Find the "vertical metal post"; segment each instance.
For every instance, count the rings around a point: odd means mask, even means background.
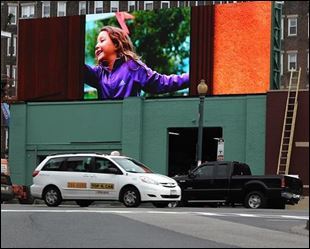
[[[197,166],[199,166],[202,162],[202,149],[203,131],[203,124],[204,120],[203,116],[204,112],[204,105],[205,97],[204,95],[200,95],[199,110],[199,118],[198,135],[198,149],[197,162]]]

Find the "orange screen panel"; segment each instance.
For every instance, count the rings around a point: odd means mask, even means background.
[[[271,27],[272,7],[271,2],[252,2],[248,3],[232,4],[219,5],[215,5],[214,58],[213,87],[213,94],[237,94],[260,93],[265,93],[269,90],[270,82],[270,57]]]

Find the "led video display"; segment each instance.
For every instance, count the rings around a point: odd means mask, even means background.
[[[131,96],[188,96],[189,88],[190,27],[190,8],[173,8],[153,11],[137,11],[130,13],[123,12],[86,15],[85,38],[84,95],[84,99],[96,99],[103,100],[122,99]]]
[[[122,12],[35,19],[23,19],[19,21],[18,40],[18,101],[70,101],[93,100],[118,100],[133,96],[156,97],[197,96],[197,86],[201,79],[205,79],[209,87],[208,95],[225,95],[266,93],[270,88],[274,47],[271,46],[274,33],[272,25],[273,15],[273,6],[270,2],[251,2],[197,6],[189,8],[173,8],[148,11]]]
[[[214,54],[213,77],[213,95],[224,94],[239,94],[266,93],[270,88],[270,61],[271,54],[272,8],[271,1],[266,2],[253,2],[233,4],[215,5],[214,24]]]

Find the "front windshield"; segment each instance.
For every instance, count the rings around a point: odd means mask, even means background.
[[[113,158],[113,160],[121,166],[125,171],[133,173],[153,173],[152,170],[147,167],[141,163],[138,162],[132,159],[126,158]]]

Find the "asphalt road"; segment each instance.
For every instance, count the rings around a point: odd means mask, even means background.
[[[309,220],[309,210],[272,210],[268,209],[254,210],[242,208],[167,208],[159,209],[148,206],[137,208],[129,208],[100,204],[93,205],[87,208],[81,208],[76,205],[62,205],[56,208],[49,208],[44,205],[33,205],[1,204],[1,248],[24,248],[28,247],[53,248],[67,247],[88,248],[121,248],[155,248],[171,248],[175,247],[182,248],[196,247],[201,248],[254,247],[287,248],[309,248],[309,231],[304,228],[307,220]]]

